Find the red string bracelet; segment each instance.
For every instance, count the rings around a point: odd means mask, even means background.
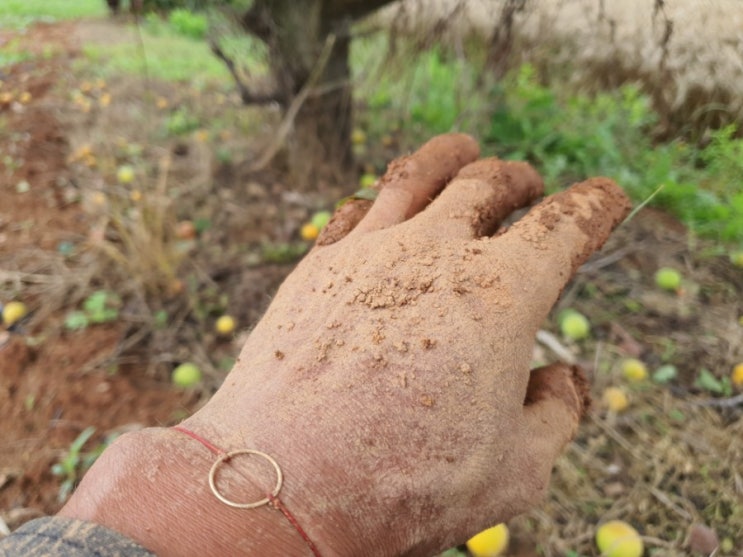
[[[221,449],[196,433],[182,426],[173,426],[173,429],[185,434],[199,442],[218,457],[212,466],[209,473],[209,487],[216,498],[226,505],[237,508],[255,508],[270,503],[273,507],[281,512],[300,535],[306,543],[315,557],[321,557],[320,552],[293,515],[278,497],[280,491],[283,484],[283,474],[277,462],[269,455],[260,451],[249,449],[243,449],[227,452]],[[277,481],[273,491],[266,494],[266,498],[251,503],[238,503],[228,499],[217,489],[215,478],[218,468],[235,456],[243,454],[255,455],[266,459],[272,465],[277,475]]]

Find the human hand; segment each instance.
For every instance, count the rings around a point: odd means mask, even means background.
[[[478,160],[476,142],[462,134],[434,138],[416,154],[392,165],[374,205],[346,237],[342,237],[364,210],[345,209],[329,224],[327,232],[281,287],[266,315],[251,335],[233,372],[211,402],[193,420],[192,428],[229,424],[237,430],[227,445],[249,444],[275,455],[286,468],[288,490],[297,490],[296,511],[311,515],[313,510],[344,524],[341,532],[315,516],[304,519],[330,554],[428,554],[458,543],[477,531],[529,509],[545,495],[553,461],[574,434],[588,394],[580,372],[560,364],[529,373],[535,333],[578,266],[600,247],[630,207],[622,191],[608,179],[593,179],[547,199],[503,233],[498,227],[513,210],[530,204],[542,194],[542,179],[526,163]],[[225,440],[225,430],[214,434]]]
[[[183,424],[223,449],[253,448],[272,455],[286,475],[281,497],[323,555],[429,555],[462,542],[478,531],[527,510],[545,495],[553,462],[575,432],[588,398],[585,382],[579,370],[559,364],[533,371],[529,369],[535,334],[577,267],[599,248],[630,208],[626,196],[607,178],[592,179],[548,198],[506,230],[500,224],[516,209],[528,206],[542,194],[542,179],[528,164],[487,159],[476,161],[479,149],[471,137],[454,134],[436,137],[415,154],[392,164],[375,203],[354,202],[338,211],[320,240],[283,284],[263,319],[250,335],[236,365],[212,400]],[[290,540],[298,534],[267,510],[229,510],[202,488],[190,487],[184,510],[200,509],[199,529],[212,535],[186,546],[195,554],[267,554],[302,554],[269,550],[274,540]],[[182,472],[178,485],[188,485],[205,470],[185,436],[162,434]],[[225,488],[234,499],[252,499],[244,480],[225,480]],[[273,487],[265,472],[253,466],[248,472],[258,492]],[[173,549],[161,538],[140,540],[159,554]],[[171,530],[174,544],[186,537]],[[71,508],[70,515],[96,517]],[[138,529],[113,522],[114,529]]]

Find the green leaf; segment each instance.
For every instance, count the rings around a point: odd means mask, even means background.
[[[725,390],[724,384],[709,371],[705,368],[702,368],[694,384],[695,386],[716,394],[723,394]]]
[[[154,325],[156,329],[163,329],[167,326],[169,316],[167,310],[159,310],[154,313]]]
[[[65,319],[64,324],[67,329],[72,330],[78,330],[85,329],[89,325],[89,321],[87,316],[84,312],[80,311],[73,311],[68,313]]]
[[[673,380],[677,377],[678,373],[677,369],[674,365],[670,364],[666,364],[658,368],[652,375],[652,380],[657,383],[661,384],[665,384]]]
[[[668,414],[670,419],[676,422],[680,423],[685,422],[686,418],[685,414],[681,411],[677,409],[672,409]]]
[[[96,428],[92,426],[88,426],[85,430],[83,430],[73,442],[70,446],[69,453],[74,454],[79,453],[84,445],[96,431]]]
[[[99,290],[90,295],[83,303],[83,308],[87,313],[91,314],[95,314],[100,312],[105,309],[108,296],[105,291]]]

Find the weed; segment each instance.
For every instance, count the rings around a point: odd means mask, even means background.
[[[377,35],[353,41],[351,59],[354,78],[357,84],[355,94],[358,100],[368,105],[371,114],[365,118],[364,127],[372,137],[380,137],[391,130],[390,122],[403,121],[412,142],[424,140],[435,134],[460,129],[475,133],[479,132],[479,122],[488,104],[487,96],[477,92],[479,71],[477,67],[462,57],[452,55],[441,48],[421,52],[414,44],[396,44],[394,48],[401,48],[406,52],[395,54],[391,59],[389,53],[391,48],[386,37]]]
[[[84,17],[100,17],[106,13],[105,4],[102,0],[77,0],[73,2],[66,1],[62,2],[51,2],[47,0],[4,0],[0,5],[0,28],[23,29],[37,21],[51,22],[62,19],[72,19]]]
[[[175,217],[171,209],[172,200],[167,194],[168,175],[171,161],[168,155],[160,160],[159,177],[151,190],[143,183],[140,189],[130,191],[124,187],[113,190],[109,196],[103,196],[104,207],[97,226],[98,234],[95,244],[99,249],[118,265],[125,275],[135,280],[142,290],[156,296],[171,295],[179,289],[178,269],[186,254],[182,247],[175,240]]]
[[[204,39],[207,33],[208,23],[207,19],[204,15],[198,14],[182,8],[177,8],[170,12],[168,19],[169,25],[179,34],[183,36],[198,40]]]
[[[67,329],[72,330],[79,330],[87,328],[91,324],[97,324],[109,322],[118,319],[119,315],[118,309],[121,303],[120,299],[116,294],[103,290],[99,290],[94,292],[83,301],[83,310],[73,311],[67,314],[64,324]]]
[[[728,396],[732,395],[732,388],[728,378],[719,379],[711,372],[707,368],[702,368],[700,371],[694,384],[697,387],[714,394]]]
[[[485,140],[489,147],[505,158],[530,160],[541,170],[548,184],[561,188],[589,176],[606,175],[616,180],[638,202],[650,199],[651,204],[667,208],[699,234],[725,241],[743,241],[743,188],[741,180],[743,173],[743,140],[734,138],[735,129],[731,127],[711,133],[710,145],[702,149],[695,149],[680,141],[654,145],[650,138],[650,130],[657,119],[648,99],[633,86],[624,86],[617,90],[594,95],[570,94],[563,96],[538,82],[533,68],[526,64],[493,89],[496,105]]]
[[[107,436],[105,440],[90,451],[83,452],[83,448],[94,434],[96,430],[93,426],[89,426],[79,434],[59,461],[52,466],[51,470],[54,475],[63,478],[58,493],[58,499],[61,504],[68,499],[79,479],[92,465],[100,455],[115,439],[116,435]]]
[[[537,164],[549,182],[564,186],[575,180],[598,174],[607,174],[621,180],[636,182],[635,169],[631,158],[641,150],[651,148],[646,132],[656,119],[647,101],[634,86],[626,86],[614,92],[597,94],[594,98],[580,94],[561,99],[556,92],[538,83],[534,69],[526,64],[493,89],[496,107],[491,120],[491,127],[485,139],[499,154],[512,158],[528,159]]]
[[[194,40],[178,34],[168,26],[163,25],[154,32],[152,26],[148,24],[141,27],[142,49],[135,41],[101,45],[85,44],[82,49],[86,59],[76,64],[77,69],[87,68],[94,65],[98,73],[104,77],[125,74],[179,82],[189,82],[197,88],[203,88],[205,83],[216,82],[231,86],[232,82],[228,71],[222,62],[212,55],[206,42]],[[174,57],[172,52],[178,52],[182,54]]]
[[[188,109],[184,107],[180,107],[173,112],[167,119],[165,123],[165,129],[168,135],[181,136],[196,130],[200,127],[200,123],[197,117],[190,113]]]
[[[8,67],[31,58],[31,53],[27,51],[23,50],[19,47],[20,41],[17,39],[13,39],[5,44],[0,52],[0,67]]]

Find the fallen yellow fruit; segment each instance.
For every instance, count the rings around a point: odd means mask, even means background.
[[[613,520],[603,524],[597,529],[596,536],[596,543],[598,548],[601,552],[602,557],[641,557],[643,553],[644,549],[642,540],[638,532],[631,526],[625,522],[618,520]]]
[[[229,335],[234,331],[235,327],[235,321],[233,317],[228,315],[223,315],[216,320],[215,325],[215,330],[221,335]]]
[[[128,184],[132,182],[135,177],[135,173],[134,168],[128,165],[123,165],[117,169],[117,178],[118,182],[124,184]]]
[[[2,314],[3,322],[8,328],[26,316],[27,312],[26,306],[23,302],[11,301],[3,307]]]
[[[642,361],[632,358],[623,360],[621,367],[623,375],[629,382],[639,382],[647,379],[648,374],[646,365]]]
[[[315,225],[311,223],[306,223],[308,224],[303,225],[300,231],[300,235],[302,239],[306,241],[310,241],[314,240],[318,237],[319,233],[319,228]]]
[[[501,523],[477,534],[468,540],[466,544],[468,549],[474,557],[496,557],[502,554],[507,547],[509,540],[509,531],[505,524]]]
[[[171,377],[172,382],[177,386],[186,388],[196,386],[202,379],[202,373],[198,366],[190,362],[185,362],[176,367],[173,371]]]
[[[366,133],[362,130],[357,128],[352,131],[351,140],[354,145],[365,144],[367,139]]]
[[[603,402],[612,412],[620,412],[628,408],[629,402],[627,395],[621,388],[615,387],[609,387],[604,390],[602,397]]]
[[[731,380],[734,385],[739,386],[743,386],[743,363],[738,363],[733,369],[731,376]]]

